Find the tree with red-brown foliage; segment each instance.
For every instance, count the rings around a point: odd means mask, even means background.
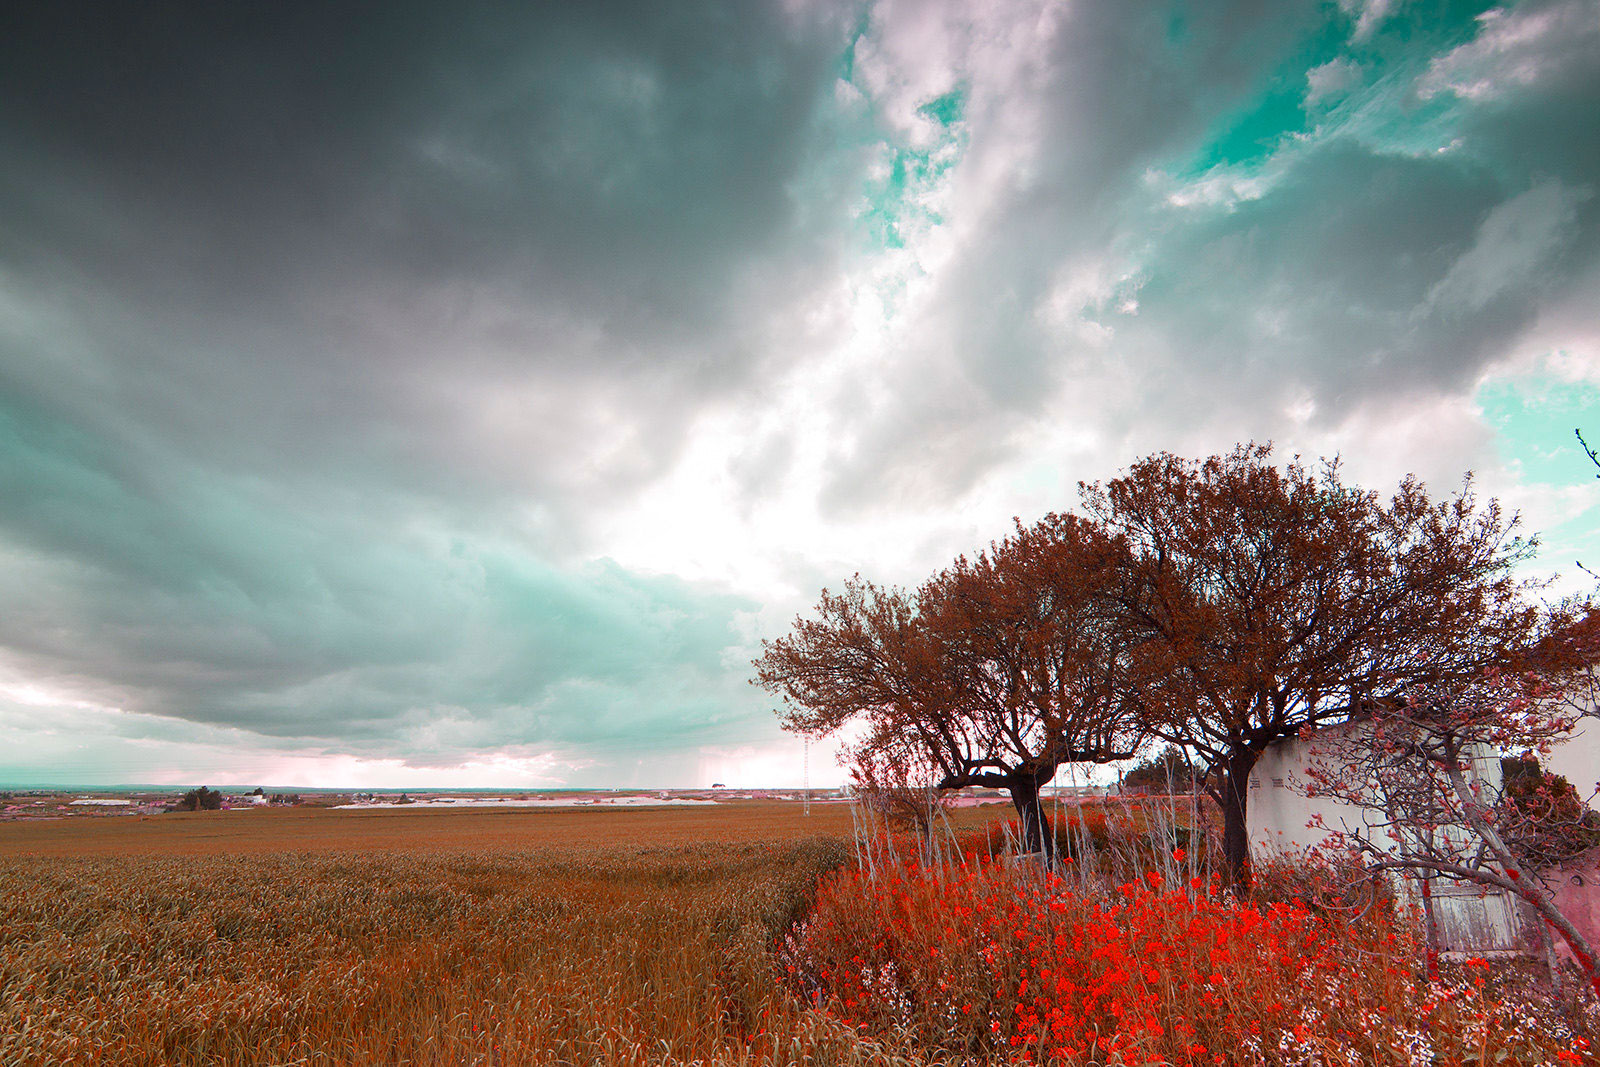
[[[866,728],[856,754],[863,765],[915,756],[938,790],[987,785],[1009,791],[1030,850],[1048,851],[1039,794],[1062,764],[1127,759],[1139,742],[1125,677],[1133,639],[1110,592],[1128,577],[1124,547],[1092,524],[1073,516],[1051,516],[1031,527],[1023,527],[973,560],[962,558],[911,593],[852,578],[838,595],[824,591],[814,618],[797,618],[789,635],[764,644],[755,682],[783,697],[785,727],[813,736],[830,734],[856,721]]]
[[[1304,729],[1345,720],[1374,699],[1425,686],[1450,687],[1494,668],[1537,636],[1540,615],[1511,571],[1532,550],[1494,501],[1478,504],[1467,485],[1456,496],[1434,502],[1418,480],[1407,478],[1388,501],[1343,483],[1336,462],[1313,473],[1296,460],[1278,467],[1268,446],[1242,445],[1227,454],[1196,462],[1164,453],[1138,461],[1119,479],[1080,487],[1089,513],[1128,547],[1129,578],[1121,583],[1125,626],[1142,634],[1130,673],[1142,724],[1150,733],[1195,755],[1205,768],[1204,786],[1221,808],[1226,866],[1236,883],[1248,877],[1247,791],[1250,772],[1267,747]]]

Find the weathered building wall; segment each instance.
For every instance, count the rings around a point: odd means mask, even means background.
[[[1567,740],[1552,747],[1551,752],[1541,760],[1548,770],[1567,779],[1593,810],[1600,811],[1600,794],[1595,793],[1600,780],[1600,719],[1586,717],[1581,719]]]
[[[1254,859],[1296,856],[1323,843],[1332,832],[1359,830],[1374,844],[1384,845],[1386,815],[1379,809],[1331,798],[1306,795],[1313,766],[1337,766],[1336,745],[1358,744],[1365,727],[1358,723],[1325,729],[1305,738],[1288,739],[1269,748],[1255,766],[1250,782],[1247,820]],[[1522,945],[1522,925],[1517,908],[1505,893],[1435,878],[1431,887],[1431,909],[1436,929],[1436,947],[1448,951],[1483,952],[1515,950]],[[1468,777],[1475,778],[1492,797],[1497,796],[1501,781],[1498,756],[1486,753],[1473,760]],[[1404,901],[1422,911],[1418,880],[1395,876],[1396,888]]]
[[[1595,848],[1555,868],[1544,872],[1541,881],[1552,894],[1554,905],[1576,928],[1591,945],[1600,944],[1600,848]],[[1552,934],[1558,955],[1570,958],[1571,953],[1558,932]],[[1538,921],[1531,908],[1523,905],[1524,918],[1529,929]],[[1529,949],[1536,950],[1537,946],[1529,945]]]
[[[1261,859],[1279,855],[1295,855],[1321,844],[1332,830],[1349,829],[1371,825],[1372,811],[1331,798],[1304,795],[1309,782],[1307,771],[1320,756],[1315,739],[1290,738],[1267,748],[1252,772],[1248,785],[1247,824],[1254,858]],[[1326,829],[1311,825],[1319,815]],[[1318,738],[1332,731],[1321,731]]]

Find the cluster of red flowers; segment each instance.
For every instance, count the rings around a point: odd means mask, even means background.
[[[1383,915],[1353,926],[1309,911],[1297,902],[1253,906],[1234,903],[1200,878],[1173,887],[1153,873],[1109,892],[1083,888],[1055,876],[988,863],[953,872],[902,868],[869,880],[856,871],[838,872],[821,885],[817,908],[786,946],[788,972],[810,999],[864,1030],[909,1032],[929,1046],[988,1062],[1077,1064],[1087,1062],[1198,1064],[1316,1062],[1406,1062],[1425,1052],[1428,1062],[1456,1062],[1456,1052],[1430,1036],[1436,1026],[1453,1031],[1463,1060],[1470,1044],[1502,1040],[1485,1024],[1494,1006],[1467,996],[1439,1005],[1413,967],[1411,947]]]

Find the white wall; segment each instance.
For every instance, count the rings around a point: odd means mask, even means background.
[[[1330,745],[1357,742],[1365,726],[1356,724],[1331,727],[1304,739],[1291,739],[1273,746],[1261,757],[1251,777],[1247,818],[1253,856],[1258,859],[1297,854],[1323,841],[1336,830],[1382,827],[1383,815],[1374,809],[1327,798],[1304,796],[1308,769],[1327,757]],[[1506,894],[1474,885],[1455,884],[1446,879],[1434,879],[1432,904],[1436,946],[1446,950],[1479,952],[1517,950],[1522,944],[1522,926],[1515,905]],[[1498,755],[1485,750],[1472,761],[1467,778],[1480,782],[1491,802],[1498,795],[1501,781]],[[1580,778],[1599,774],[1600,761],[1585,756],[1581,745],[1572,744],[1560,750],[1565,757],[1588,763]],[[1397,878],[1393,882],[1402,900],[1420,909],[1421,900],[1411,879]],[[1600,744],[1600,723],[1588,719],[1583,744]],[[1384,845],[1383,829],[1365,835],[1375,844]],[[1306,825],[1320,815],[1323,826],[1317,829]]]
[[[1333,743],[1348,744],[1352,731],[1366,731],[1362,723],[1327,727],[1306,738],[1291,738],[1273,745],[1262,755],[1250,777],[1247,823],[1253,854],[1258,858],[1298,853],[1322,843],[1331,832],[1381,827],[1385,818],[1379,811],[1333,798],[1305,796],[1305,791],[1311,780],[1308,769],[1327,758]],[[1497,756],[1485,755],[1473,760],[1469,777],[1476,777],[1490,792],[1491,803],[1500,786],[1500,770]],[[1382,844],[1382,829],[1369,836],[1376,844]],[[1308,825],[1320,815],[1322,827]]]
[[[1552,747],[1551,752],[1541,759],[1546,769],[1567,779],[1593,810],[1600,811],[1600,794],[1596,791],[1600,782],[1600,717],[1600,709],[1594,700],[1597,681],[1593,674],[1600,671],[1600,665],[1592,668],[1587,700],[1577,698],[1584,706],[1584,717],[1580,718],[1566,740]]]
[[[1302,852],[1323,842],[1330,831],[1367,825],[1371,815],[1366,809],[1331,798],[1306,796],[1307,769],[1318,756],[1314,739],[1288,739],[1269,748],[1256,764],[1249,781],[1247,823],[1253,856],[1259,859]],[[1309,825],[1319,814],[1326,829],[1315,828]]]
[[[1600,811],[1600,795],[1596,795],[1595,790],[1600,781],[1600,719],[1585,717],[1580,720],[1566,741],[1554,746],[1543,762],[1548,770],[1567,779],[1576,789],[1580,797],[1586,800],[1591,808]]]

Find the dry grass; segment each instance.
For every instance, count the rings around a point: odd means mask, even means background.
[[[819,873],[844,858],[838,841],[815,840],[772,845],[703,845],[696,848],[466,852],[0,861],[0,1062],[7,1064],[627,1064],[788,1062],[791,1047],[820,1062],[869,1063],[871,1048],[826,1016],[802,1011],[775,983],[768,944],[797,912]]]
[[[826,1013],[806,1009],[779,981],[770,947],[804,906],[820,874],[848,856],[847,831],[848,811],[818,806],[806,820],[796,805],[754,804],[712,808],[531,812],[226,812],[138,819],[90,818],[0,827],[0,973],[0,1064],[39,1064],[915,1064],[902,1041],[868,1039]]]
[[[1429,983],[1383,915],[1356,929],[1288,902],[1247,906],[1216,898],[1193,854],[1174,847],[1168,866],[1116,888],[1120,868],[1148,864],[1182,827],[1130,808],[1102,842],[1079,841],[1067,882],[1006,863],[969,861],[931,877],[876,856],[879,880],[839,868],[856,855],[845,807],[753,803],[701,808],[528,811],[268,811],[0,824],[0,1064],[431,1065],[935,1065],[1057,1062],[1312,1065],[1594,1062],[1555,1014],[1470,969],[1452,983]],[[961,845],[988,844],[987,826],[1010,808],[952,812]],[[1141,840],[1120,842],[1118,827],[1144,819]]]

